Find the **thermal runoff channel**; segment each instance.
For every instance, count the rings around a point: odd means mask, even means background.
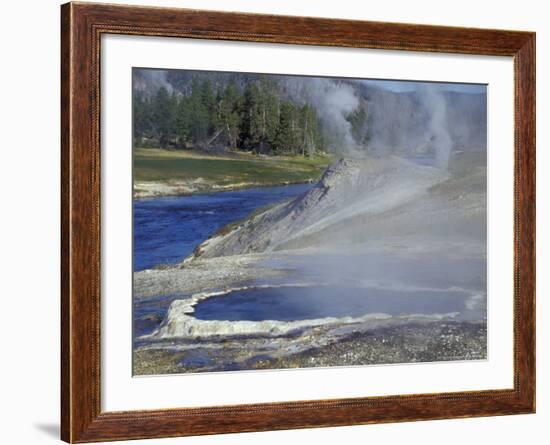
[[[133,74],[134,238],[134,375],[240,370],[293,368],[486,359],[486,202],[487,103],[486,86],[413,81],[378,80],[135,68]]]

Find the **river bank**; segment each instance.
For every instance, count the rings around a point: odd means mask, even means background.
[[[168,196],[183,196],[195,194],[237,190],[258,187],[310,183],[316,182],[331,160],[330,156],[316,155],[312,157],[292,156],[271,156],[232,152],[220,154],[208,154],[190,150],[175,151],[144,148],[135,148],[134,153],[134,199],[141,199]]]

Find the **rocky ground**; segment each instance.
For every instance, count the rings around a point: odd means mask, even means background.
[[[134,298],[141,299],[159,295],[182,294],[189,294],[233,287],[246,283],[259,277],[275,280],[286,274],[284,268],[272,268],[262,263],[264,256],[260,254],[251,254],[232,257],[222,257],[205,260],[199,260],[177,266],[170,266],[161,268],[146,270],[134,273]]]
[[[247,369],[275,369],[386,364],[444,361],[471,360],[482,360],[487,358],[486,327],[485,322],[461,322],[446,321],[440,322],[406,324],[395,326],[382,326],[361,332],[355,332],[324,344],[311,340],[311,347],[299,348],[287,348],[282,355],[276,344],[266,345],[263,351],[258,346],[258,342],[266,341],[260,338],[220,339],[217,344],[197,342],[193,348],[183,350],[162,348],[137,349],[134,354],[134,375],[145,375],[221,371]],[[307,343],[308,337],[300,339]],[[255,348],[248,348],[254,342]]]
[[[357,333],[347,338],[326,346],[309,350],[292,356],[271,360],[267,359],[259,360],[252,366],[257,369],[268,368],[290,368],[367,365],[466,360],[478,360],[486,358],[486,325],[482,323],[463,323],[443,322],[445,323],[413,324],[393,327],[383,328],[364,333]]]

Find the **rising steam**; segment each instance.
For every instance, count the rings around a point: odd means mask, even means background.
[[[436,88],[424,85],[419,91],[422,103],[428,111],[430,117],[428,127],[427,136],[432,143],[435,154],[436,163],[439,168],[447,169],[452,149],[452,142],[448,130],[447,109],[447,105],[443,96]]]
[[[469,149],[485,149],[486,127],[486,109],[485,96],[480,94],[454,94],[444,90],[438,84],[420,84],[414,90],[403,92],[395,92],[376,87],[369,86],[367,80],[365,90],[368,103],[369,136],[366,151],[382,156],[389,154],[405,156],[432,156],[440,169],[447,169],[453,148],[459,143]]]
[[[424,84],[412,93],[398,93],[376,88],[373,94],[368,94],[371,88],[366,81],[366,90],[357,89],[354,84],[361,81],[349,81],[315,78],[298,78],[286,77],[284,83],[286,92],[292,97],[309,103],[315,107],[322,123],[322,130],[330,145],[329,149],[347,157],[362,158],[373,153],[379,156],[393,154],[409,156],[421,154],[429,154],[434,156],[436,165],[443,169],[447,168],[453,145],[448,126],[447,102],[437,85]],[[346,117],[361,106],[361,91],[366,92],[368,112],[368,143],[363,143],[354,139],[350,122]]]
[[[149,69],[139,70],[139,77],[134,77],[137,81],[136,89],[141,90],[157,91],[159,88],[163,87],[171,94],[174,89],[171,83],[167,79],[167,71],[163,70]]]
[[[365,156],[351,134],[351,124],[345,117],[357,108],[360,102],[356,92],[351,84],[331,79],[290,77],[285,77],[284,88],[290,96],[308,103],[315,107],[322,124],[322,130],[329,144],[331,150],[336,151],[345,156],[354,157],[360,157]]]

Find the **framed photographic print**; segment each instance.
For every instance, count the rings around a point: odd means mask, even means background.
[[[70,443],[527,413],[535,411],[535,33],[68,2],[62,8],[62,439]]]

